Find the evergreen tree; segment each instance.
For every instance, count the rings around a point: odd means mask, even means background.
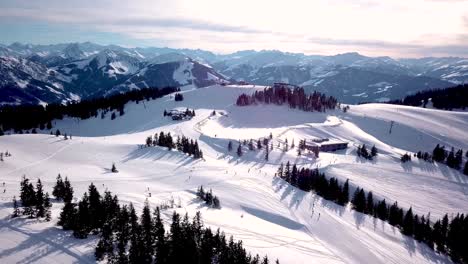
[[[64,230],[71,230],[75,228],[77,213],[76,206],[70,201],[72,200],[65,200],[65,203],[60,214],[58,225],[62,226]]]
[[[237,150],[237,156],[240,157],[242,156],[243,152],[242,153],[242,148],[241,144],[239,144]]]
[[[36,205],[35,203],[36,209],[36,217],[40,218],[45,217],[45,213],[46,209],[44,207],[44,196],[42,184],[39,178],[36,185]]]
[[[283,178],[283,173],[284,167],[282,162],[279,168],[278,167],[277,175],[278,177]]]
[[[354,194],[352,201],[353,206],[356,211],[360,212],[364,212],[366,207],[366,197],[363,189],[359,188],[357,188]]]
[[[113,236],[113,231],[110,223],[105,223],[103,226],[101,234],[100,239],[95,249],[95,257],[97,261],[103,260],[106,256],[109,262],[110,262],[110,260],[114,259]]]
[[[89,199],[87,193],[84,193],[84,194],[81,200],[78,204],[78,210],[76,218],[76,222],[73,231],[73,235],[77,238],[82,238],[80,239],[87,238],[87,237],[91,229],[90,226],[89,202]]]
[[[257,142],[257,148],[258,150],[262,149],[262,144],[260,139],[258,139]]]
[[[56,184],[53,189],[53,193],[52,191],[53,197],[54,195],[57,200],[60,200],[64,198],[64,190],[65,188],[64,183],[60,174],[58,174]]]
[[[464,167],[463,173],[468,176],[468,160],[467,160]]]
[[[268,161],[269,159],[269,147],[270,146],[266,145],[265,154],[265,161]]]
[[[130,215],[126,205],[124,205],[121,209],[116,222],[116,233],[117,249],[117,253],[115,257],[116,258],[114,262],[119,263],[130,263],[126,252],[127,248],[130,238]]]
[[[114,162],[112,165],[111,172],[116,173],[119,171],[117,169]]]
[[[45,210],[45,219],[46,221],[50,221],[51,219],[51,210],[52,204],[50,203],[50,199],[49,194],[47,191],[44,198],[44,204],[43,206]]]
[[[89,198],[89,214],[90,218],[89,219],[90,229],[96,231],[103,226],[102,208],[101,203],[101,196],[97,189],[93,183],[91,183],[88,188]]]
[[[380,201],[377,206],[376,213],[378,218],[385,221],[387,220],[389,216],[388,215],[388,210],[385,198],[384,200]]]
[[[410,206],[410,208],[406,213],[404,217],[402,228],[403,235],[404,234],[410,236],[412,236],[414,233],[414,217],[412,212],[412,208]]]
[[[132,204],[130,204],[130,225],[131,235],[130,239],[129,258],[130,263],[141,263],[142,261],[140,245],[140,235],[141,230],[135,210]]]
[[[154,235],[153,241],[155,241],[155,248],[154,252],[155,252],[156,263],[166,263],[168,255],[167,248],[164,225],[161,219],[159,207],[156,207],[155,212],[154,210],[153,225],[153,237]]]
[[[343,187],[341,195],[341,198],[339,202],[342,205],[346,205],[349,201],[349,179],[347,179],[344,184]]]
[[[65,178],[63,192],[63,200],[66,204],[66,202],[71,202],[73,198],[73,194],[74,192],[70,182],[66,176]]]
[[[373,147],[371,149],[371,156],[373,157],[377,156],[378,152],[376,147],[375,146],[374,144]]]
[[[151,213],[148,202],[146,199],[145,203],[141,217],[141,225],[140,223],[141,229],[141,246],[142,262],[145,263],[151,263],[153,252],[153,222],[151,217]]]
[[[56,137],[60,136],[61,134],[60,130],[57,129],[55,133]]]
[[[213,201],[213,208],[217,208],[219,209],[221,207],[220,202],[217,196],[214,196]]]

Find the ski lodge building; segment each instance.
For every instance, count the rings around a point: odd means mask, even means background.
[[[346,142],[335,140],[330,140],[327,138],[323,139],[315,139],[310,142],[306,142],[304,147],[308,150],[314,153],[315,153],[316,157],[318,157],[320,151],[325,152],[333,152],[339,150],[346,149],[348,146],[348,142]]]

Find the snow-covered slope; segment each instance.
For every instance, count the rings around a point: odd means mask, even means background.
[[[468,178],[458,172],[443,165],[415,161],[403,166],[399,160],[400,154],[410,151],[430,151],[437,143],[468,149],[468,142],[463,132],[468,128],[468,113],[442,111],[401,106],[375,104],[354,106],[346,113],[337,110],[324,113],[312,113],[292,110],[282,106],[262,106],[238,107],[232,104],[239,94],[264,88],[251,86],[212,86],[207,88],[184,91],[184,101],[176,103],[171,95],[153,101],[127,104],[124,115],[110,121],[110,113],[103,119],[99,118],[86,120],[67,119],[54,121],[57,129],[74,136],[70,141],[48,135],[48,131],[35,135],[17,135],[0,137],[0,151],[9,150],[13,155],[0,164],[0,175],[6,184],[5,193],[0,192],[0,226],[1,230],[0,259],[5,263],[29,261],[46,263],[57,262],[93,262],[93,249],[97,239],[77,240],[53,226],[62,204],[54,204],[54,221],[50,223],[8,219],[12,196],[18,194],[20,178],[25,175],[34,180],[39,176],[50,193],[58,173],[69,177],[77,195],[83,194],[91,181],[102,191],[108,189],[117,194],[122,202],[133,202],[139,209],[147,198],[153,207],[172,198],[181,203],[179,212],[193,214],[200,209],[206,225],[218,227],[244,241],[246,248],[254,253],[267,254],[272,259],[280,258],[281,263],[451,263],[445,256],[438,255],[424,245],[404,236],[393,227],[381,221],[324,200],[313,193],[306,193],[273,176],[279,164],[288,160],[309,167],[318,167],[329,175],[344,179],[349,178],[352,186],[358,185],[391,202],[396,200],[405,208],[412,206],[417,213],[431,213],[432,220],[446,213],[464,212],[468,206]],[[194,160],[180,153],[157,147],[139,149],[137,145],[144,143],[146,137],[161,131],[197,139],[206,160]],[[309,156],[298,157],[295,150],[284,152],[276,147],[279,142],[322,137],[334,138],[349,141],[351,146],[346,150],[333,153],[321,153],[318,159]],[[275,136],[268,163],[264,158],[264,151],[245,152],[241,159],[226,150],[230,139],[237,148],[237,140],[264,137],[271,133]],[[201,185],[211,189],[221,200],[222,210],[207,209],[195,198],[194,191]],[[176,122],[162,116],[163,109],[195,108],[196,116],[190,121]],[[357,158],[355,145],[361,144],[376,145],[380,152],[376,160],[372,162]],[[120,173],[109,173],[109,168],[114,161]],[[167,223],[172,211],[167,209],[163,214]],[[390,121],[395,121],[391,135],[388,132]],[[211,117],[214,108],[218,113]]]

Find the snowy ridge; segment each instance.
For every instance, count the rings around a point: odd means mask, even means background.
[[[182,207],[178,211],[192,215],[200,209],[206,225],[220,228],[244,242],[244,246],[253,253],[266,254],[272,259],[279,258],[281,263],[452,263],[446,257],[435,253],[426,246],[402,234],[387,223],[324,200],[313,193],[306,193],[291,186],[274,175],[280,162],[292,161],[303,166],[316,167],[341,180],[349,178],[352,186],[360,186],[391,202],[396,200],[405,208],[412,206],[417,213],[431,213],[432,220],[446,213],[464,212],[468,206],[467,194],[468,178],[442,164],[433,164],[416,160],[403,166],[399,160],[400,154],[421,150],[430,152],[437,143],[468,149],[468,144],[464,132],[468,127],[468,113],[442,111],[393,105],[374,104],[354,106],[346,113],[337,110],[324,113],[309,113],[273,105],[241,107],[233,105],[238,95],[265,88],[260,86],[215,86],[184,91],[184,102],[174,102],[173,94],[154,101],[125,105],[125,115],[111,121],[109,112],[105,119],[93,118],[86,120],[65,119],[56,121],[56,128],[73,135],[73,139],[67,141],[48,135],[48,130],[38,135],[17,135],[0,137],[0,150],[7,149],[14,155],[0,165],[0,173],[6,183],[6,193],[0,193],[0,221],[3,242],[0,247],[2,261],[11,262],[33,259],[38,262],[93,262],[93,247],[97,242],[95,238],[76,241],[69,233],[60,231],[50,223],[11,220],[6,218],[11,211],[11,197],[18,194],[20,177],[25,174],[31,178],[40,177],[49,192],[58,173],[69,177],[77,194],[83,193],[91,181],[102,191],[107,188],[117,194],[122,202],[133,202],[139,210],[147,198],[152,207],[173,197],[181,200]],[[157,147],[139,149],[136,144],[143,144],[146,137],[162,131],[197,139],[206,161],[192,159],[180,153]],[[326,138],[349,141],[349,149],[333,153],[321,153],[318,159],[306,155],[298,157],[295,150],[284,152],[275,146],[287,140]],[[237,140],[263,137],[273,133],[273,149],[266,163],[263,151],[248,151],[240,158],[226,148],[230,139],[237,148]],[[195,199],[194,192],[199,185],[212,189],[221,200],[222,210],[208,209]],[[163,109],[194,108],[197,114],[191,121],[175,122],[162,116]],[[357,158],[355,145],[376,145],[379,151],[377,159],[371,162]],[[120,173],[110,175],[107,170],[114,161]],[[55,222],[62,204],[54,204],[54,216]],[[167,224],[172,210],[162,211]],[[388,133],[390,121],[395,121],[392,133]],[[214,116],[210,115],[214,109],[218,113]],[[150,188],[151,198],[145,191]],[[37,251],[46,253],[34,255]]]

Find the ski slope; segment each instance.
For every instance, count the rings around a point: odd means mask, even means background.
[[[308,113],[281,106],[264,105],[241,107],[233,105],[238,94],[264,88],[257,86],[212,86],[208,88],[184,91],[184,101],[176,103],[171,95],[152,101],[126,104],[125,114],[111,121],[109,112],[104,120],[100,118],[85,120],[67,119],[55,121],[54,127],[74,136],[71,141],[49,135],[47,130],[39,134],[0,136],[0,151],[9,150],[13,155],[0,164],[0,181],[5,183],[5,193],[0,192],[0,262],[5,263],[92,263],[96,238],[92,236],[85,240],[74,239],[69,232],[60,231],[55,224],[62,205],[56,202],[53,207],[53,221],[49,223],[23,219],[9,219],[12,195],[19,195],[19,181],[24,174],[34,181],[40,177],[46,189],[50,193],[58,173],[71,179],[76,196],[81,196],[92,181],[102,193],[107,189],[118,195],[121,202],[132,203],[140,210],[146,198],[153,207],[173,200],[182,207],[174,210],[192,215],[197,211],[201,211],[205,224],[222,230],[243,241],[246,248],[253,253],[268,254],[270,259],[279,259],[281,263],[451,263],[449,259],[435,253],[423,244],[401,234],[398,230],[384,222],[324,200],[313,193],[307,193],[296,189],[273,175],[280,163],[288,161],[310,167],[318,167],[329,175],[343,180],[350,179],[351,187],[359,186],[390,202],[397,200],[401,206],[423,214],[431,213],[432,220],[446,213],[466,212],[468,205],[468,177],[443,165],[414,160],[404,165],[399,162],[400,155],[407,152],[431,151],[437,143],[468,149],[468,140],[464,132],[468,127],[468,113],[442,111],[401,106],[374,104],[354,106],[346,113],[337,110],[324,113]],[[197,139],[206,160],[195,160],[181,153],[159,147],[139,148],[148,136],[162,131]],[[349,149],[332,153],[320,153],[319,159],[305,154],[298,158],[296,150],[282,151],[276,144],[294,140],[320,138],[326,137],[350,142]],[[227,144],[231,139],[236,150],[238,140],[264,137],[273,134],[273,148],[266,162],[264,158],[264,150],[251,152],[244,146],[244,156],[237,158],[235,151],[227,152]],[[194,195],[200,185],[210,189],[220,198],[222,209],[207,209]],[[190,121],[173,121],[162,116],[163,110],[194,108],[197,115]],[[363,143],[370,146],[375,144],[380,151],[375,161],[366,161],[356,157],[356,146]],[[120,173],[110,173],[110,167],[114,161]],[[167,224],[173,209],[163,211]],[[391,120],[395,122],[390,135],[389,130]],[[211,116],[214,109],[218,114]]]

